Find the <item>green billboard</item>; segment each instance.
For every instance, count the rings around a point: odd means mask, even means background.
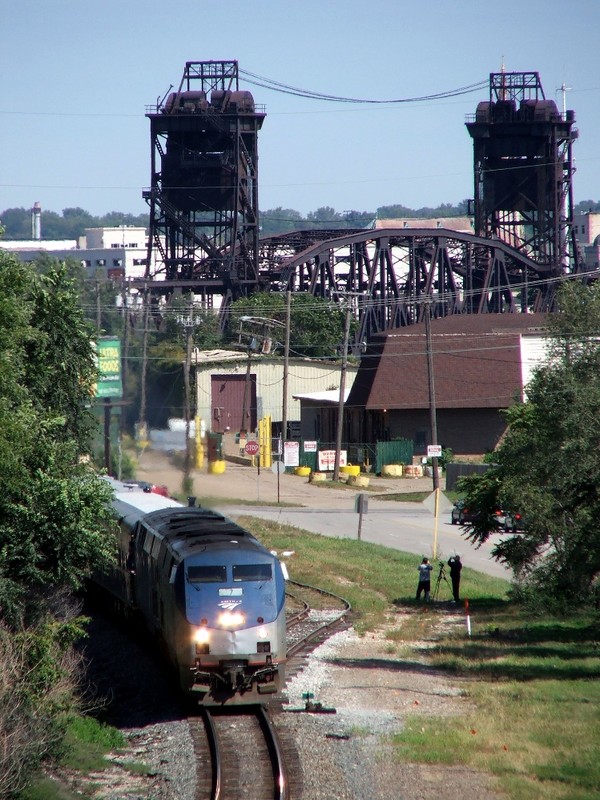
[[[97,365],[99,372],[99,378],[96,386],[95,397],[100,398],[122,398],[123,394],[123,390],[121,372],[121,343],[120,339],[112,337],[102,337],[96,342],[97,360]]]

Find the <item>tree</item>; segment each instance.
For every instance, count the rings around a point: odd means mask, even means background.
[[[319,358],[338,358],[344,337],[344,311],[331,302],[306,293],[294,293],[291,298],[290,355],[298,357]],[[227,334],[229,341],[238,341],[240,322],[243,316],[264,317],[286,325],[286,298],[284,293],[262,292],[232,303],[230,328]],[[283,351],[283,330],[274,328],[272,332],[278,343],[276,351],[280,356]]]
[[[63,269],[40,276],[8,254],[0,253],[0,461],[3,467],[3,488],[0,498],[0,618],[14,627],[26,625],[44,611],[46,598],[55,590],[77,587],[93,563],[112,558],[107,512],[108,486],[98,477],[84,457],[89,455],[94,422],[87,408],[96,373],[90,327],[84,323],[76,294]]]
[[[493,455],[495,464],[486,474],[462,479],[460,486],[466,493],[466,503],[479,511],[476,520],[467,527],[466,537],[477,544],[498,533],[493,511],[500,505],[524,514],[523,532],[500,539],[493,549],[494,556],[512,567],[522,592],[542,598],[547,602],[588,600],[597,587],[600,567],[600,414],[600,284],[589,286],[573,282],[565,285],[558,296],[558,313],[549,316],[550,346],[548,363],[537,370],[527,388],[527,400],[512,407],[507,413],[508,428],[505,437]]]

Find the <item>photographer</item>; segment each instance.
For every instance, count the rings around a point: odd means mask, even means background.
[[[460,580],[462,565],[460,557],[460,554],[456,554],[448,559],[448,565],[450,569],[450,574],[452,586],[453,597],[455,602],[460,602],[460,596],[459,592],[460,584]]]
[[[416,599],[419,600],[422,592],[424,594],[425,602],[429,602],[431,585],[431,572],[433,568],[427,557],[424,557],[421,563],[418,567],[419,575],[419,579],[416,594]]]

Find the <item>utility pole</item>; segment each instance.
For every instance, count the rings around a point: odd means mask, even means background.
[[[146,397],[147,391],[146,386],[147,380],[148,340],[149,332],[148,328],[149,322],[149,293],[147,285],[144,288],[144,297],[143,302],[144,306],[143,317],[143,328],[141,378],[140,379],[140,406],[139,419],[137,431],[137,441],[143,448],[148,440],[147,424],[146,419]]]
[[[184,323],[184,327],[186,334],[186,356],[184,376],[185,424],[185,454],[183,488],[184,493],[190,493],[192,490],[192,484],[190,475],[191,463],[191,440],[190,436],[191,414],[191,383],[190,379],[194,321],[193,308],[193,296],[190,292],[188,318]]]
[[[351,315],[351,307],[348,299],[346,308],[345,327],[340,380],[340,388],[338,405],[336,445],[333,478],[334,483],[339,480],[340,465],[344,412],[345,390],[346,375],[348,358],[348,351],[350,327]]]
[[[285,332],[284,355],[283,380],[282,397],[282,446],[287,437],[287,410],[288,388],[289,360],[290,338],[291,316],[291,293],[288,289],[286,293],[286,315]],[[283,459],[283,451],[281,455]]]
[[[436,403],[434,379],[433,359],[431,329],[431,298],[425,299],[425,323],[428,379],[430,416],[431,439],[431,445],[437,445],[437,422]],[[439,490],[438,460],[435,455],[432,459],[433,481],[433,491]]]

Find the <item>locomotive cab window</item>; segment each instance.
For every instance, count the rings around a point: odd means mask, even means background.
[[[201,565],[203,566],[188,566],[188,581],[192,583],[222,583],[226,581],[226,566]]]
[[[267,563],[262,564],[251,564],[233,565],[233,581],[264,581],[272,579],[272,569],[271,564]]]

